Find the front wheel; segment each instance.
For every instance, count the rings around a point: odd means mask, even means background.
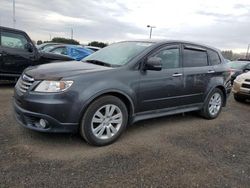
[[[210,93],[207,100],[204,105],[203,109],[201,111],[201,115],[207,119],[214,119],[220,114],[222,107],[224,99],[224,96],[221,90],[217,88]]]
[[[93,145],[100,146],[107,145],[113,143],[122,133],[126,127],[128,120],[128,114],[127,109],[125,105],[119,98],[112,96],[104,96],[94,101],[88,108],[83,117],[80,128],[80,132],[83,138],[89,143]]]

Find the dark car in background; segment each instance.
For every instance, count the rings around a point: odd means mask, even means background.
[[[40,51],[46,51],[44,52],[48,51],[46,49],[52,46],[56,45],[60,45],[60,43],[55,43],[47,42],[49,43],[45,43],[38,45],[37,44],[37,49]]]
[[[85,57],[95,52],[91,50],[78,45],[70,45],[64,44],[62,45],[55,45],[48,48],[47,47],[47,52],[53,53],[55,54],[59,54],[68,56],[74,59],[75,60],[79,61],[83,59]]]
[[[218,50],[204,45],[180,41],[150,41],[126,41],[113,44],[98,51],[83,59],[83,62],[55,63],[27,68],[22,75],[15,86],[14,99],[14,106],[16,119],[23,126],[30,129],[43,132],[79,132],[88,143],[100,146],[110,144],[116,140],[126,128],[130,124],[141,120],[197,110],[205,119],[214,119],[220,114],[222,107],[226,105],[227,97],[231,90],[229,67]]]
[[[234,61],[228,62],[229,67],[230,65],[231,71],[231,79],[232,85],[233,83],[237,76],[238,76],[243,73],[250,71],[250,61],[241,61],[237,60],[239,61]]]
[[[16,80],[20,76],[24,69],[31,66],[42,64],[59,61],[66,61],[73,60],[72,58],[62,55],[39,52],[27,34],[23,31],[15,29],[3,27],[0,27],[0,80]]]

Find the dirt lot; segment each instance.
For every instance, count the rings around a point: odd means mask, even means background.
[[[227,106],[216,120],[205,120],[192,113],[167,117],[140,122],[130,127],[114,145],[103,147],[93,147],[86,144],[79,135],[63,134],[47,134],[34,132],[21,127],[14,121],[11,103],[13,92],[13,86],[3,85],[0,88],[0,187],[117,187],[220,187],[250,187],[250,103],[243,104],[235,102],[231,96]]]

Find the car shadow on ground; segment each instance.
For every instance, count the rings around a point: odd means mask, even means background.
[[[21,127],[20,127],[22,134],[28,142],[32,142],[33,143],[50,145],[59,146],[59,147],[63,145],[64,147],[68,146],[72,147],[72,146],[76,147],[81,146],[91,147],[80,135],[79,133],[48,133],[38,132],[28,129]],[[164,126],[172,126],[182,121],[183,122],[193,121],[195,119],[199,119],[200,117],[194,112],[189,112],[191,113],[180,114],[168,116],[157,118],[145,120],[136,123],[128,126],[126,130],[124,132],[122,138],[122,140],[130,137],[132,134],[134,137],[137,133],[139,137],[139,135],[151,130],[156,129],[160,129]]]
[[[16,83],[15,82],[11,82],[7,81],[6,82],[4,81],[0,81],[0,89],[3,88],[14,88],[14,87]]]

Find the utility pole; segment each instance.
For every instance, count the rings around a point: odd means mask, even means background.
[[[71,28],[71,39],[73,39],[73,28]]]
[[[51,35],[52,34],[49,34],[50,42],[52,38]]]
[[[250,46],[250,44],[248,44],[248,46],[246,56],[246,60],[248,57]]]
[[[150,27],[150,33],[149,37],[151,40],[152,34],[152,29],[157,27],[149,25],[148,25],[147,26],[149,29]]]
[[[13,28],[15,28],[16,24],[15,11],[15,0],[13,0]]]

